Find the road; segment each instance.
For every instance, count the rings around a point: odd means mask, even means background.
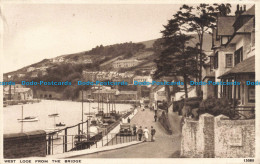
[[[169,111],[169,120],[172,126],[173,134],[169,135],[160,124],[159,122],[154,122],[154,112],[147,109],[144,111],[139,111],[135,117],[131,120],[131,124],[135,124],[138,126],[147,127],[150,131],[150,127],[153,126],[156,130],[155,138],[156,140],[155,142],[145,142],[140,144],[127,147],[115,150],[86,155],[74,157],[75,158],[175,158],[179,158],[180,148],[181,137],[179,128],[180,120],[179,116],[170,110]],[[148,140],[150,141],[150,136]]]

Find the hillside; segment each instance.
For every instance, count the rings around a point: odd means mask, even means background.
[[[150,73],[150,71],[156,69],[156,65],[153,60],[158,56],[157,47],[153,47],[154,43],[158,43],[157,39],[153,39],[155,40],[151,40],[135,43],[130,42],[128,43],[123,43],[106,46],[100,45],[95,47],[90,50],[76,53],[63,55],[50,59],[45,59],[37,63],[35,63],[15,71],[4,74],[4,81],[8,81],[8,75],[12,76],[11,80],[19,83],[23,80],[29,81],[33,80],[34,81],[71,81],[73,85],[79,80],[85,79],[84,78],[82,73],[84,69],[89,72],[97,71],[101,71],[105,72],[110,71],[123,73],[126,72],[131,72],[137,75],[146,75]],[[33,89],[39,89],[55,91],[64,93],[65,98],[70,98],[75,99],[80,89],[80,86],[66,87],[57,87],[37,86]],[[113,62],[120,60],[136,60],[139,62],[133,66],[124,68],[114,68]],[[204,35],[204,43],[203,47],[204,51],[211,51],[211,35]],[[197,35],[193,35],[194,38],[189,41],[189,46],[195,46],[198,41]]]

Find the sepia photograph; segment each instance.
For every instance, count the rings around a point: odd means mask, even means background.
[[[1,163],[105,163],[102,159],[106,158],[108,163],[132,163],[135,158],[137,163],[158,163],[167,160],[163,163],[234,163],[260,163],[258,145],[259,113],[255,110],[260,107],[257,100],[260,81],[257,77],[259,57],[255,56],[258,28],[256,16],[258,4],[254,1],[168,1],[167,3],[160,1],[107,1],[15,1],[4,0],[0,2],[1,48],[1,111],[0,115],[1,129]]]

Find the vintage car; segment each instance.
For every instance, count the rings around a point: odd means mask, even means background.
[[[130,124],[128,123],[124,123],[120,125],[120,130],[119,135],[122,136],[128,136],[132,135],[132,129]]]

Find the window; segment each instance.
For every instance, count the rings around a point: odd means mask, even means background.
[[[243,47],[239,48],[239,49],[235,51],[235,65],[241,62],[242,60],[243,62]]]
[[[255,103],[255,86],[253,85],[249,85],[248,88],[248,102],[251,103]]]
[[[227,68],[231,68],[233,65],[233,55],[231,54],[226,54],[226,66]]]
[[[217,52],[214,57],[214,68],[217,69],[218,67],[218,52]]]

